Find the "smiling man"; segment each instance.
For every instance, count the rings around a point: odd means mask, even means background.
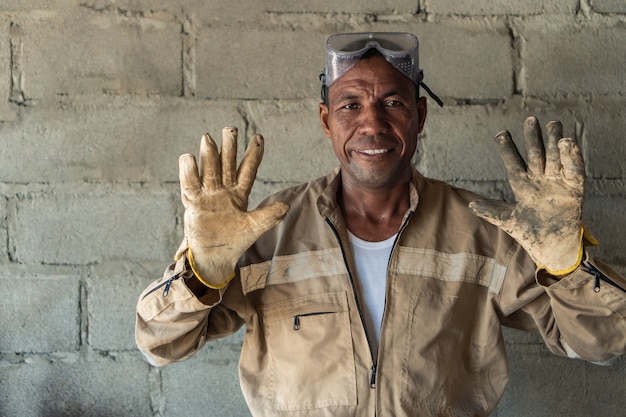
[[[334,151],[341,165],[342,195],[342,208],[345,221],[349,231],[363,239],[370,241],[378,241],[386,239],[397,233],[402,220],[409,207],[408,192],[413,170],[411,160],[416,150],[418,134],[422,131],[426,115],[426,98],[417,98],[417,85],[407,81],[407,77],[392,66],[378,53],[370,52],[368,56],[361,60],[344,75],[335,82],[329,91],[328,104],[320,103],[320,117],[323,129],[332,142]]]
[[[407,33],[336,34],[329,38],[319,114],[323,130],[330,139],[340,167],[329,175],[271,196],[257,209],[247,212],[247,200],[263,153],[263,138],[255,135],[238,169],[236,162],[236,128],[224,128],[221,153],[209,135],[202,137],[199,168],[191,154],[180,157],[181,194],[185,211],[185,237],[176,255],[177,262],[140,296],[137,308],[136,343],[152,364],[159,366],[188,358],[208,341],[234,333],[243,325],[247,328],[239,366],[243,392],[253,416],[487,416],[494,410],[506,387],[508,372],[502,325],[539,333],[553,354],[606,363],[623,354],[626,347],[626,280],[601,262],[589,258],[583,246],[588,239],[581,220],[585,168],[576,141],[562,137],[559,122],[548,123],[545,143],[536,118],[525,121],[525,138],[530,160],[525,164],[506,131],[496,135],[517,202],[487,201],[472,193],[423,176],[410,164],[428,113],[425,99],[418,94],[424,86],[418,63],[418,39]]]

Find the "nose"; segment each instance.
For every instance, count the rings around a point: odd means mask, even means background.
[[[380,105],[372,104],[373,105],[364,106],[362,110],[359,122],[359,131],[361,135],[368,136],[372,136],[389,133],[390,126],[385,110]]]

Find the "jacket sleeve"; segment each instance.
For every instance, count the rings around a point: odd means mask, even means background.
[[[626,352],[626,279],[606,265],[587,256],[579,267],[570,274],[559,279],[552,277],[543,270],[535,270],[535,274],[529,275],[527,271],[535,266],[522,248],[518,248],[511,261],[499,298],[503,324],[510,327],[539,333],[552,353],[602,364],[610,362]]]
[[[561,345],[569,357],[580,358],[599,363],[610,362],[626,352],[626,279],[606,264],[587,256],[578,269],[569,275],[558,280],[541,270],[537,272],[537,281],[545,290],[549,297],[555,319],[559,329]]]
[[[151,364],[158,366],[187,359],[200,349],[208,340],[234,333],[243,323],[242,319],[233,311],[220,304],[228,286],[219,290],[210,290],[200,298],[196,297],[185,284],[185,280],[193,274],[186,266],[184,255],[177,263],[168,266],[162,278],[152,283],[142,292],[137,303],[136,316],[135,338],[137,346]],[[215,336],[208,336],[209,332]]]

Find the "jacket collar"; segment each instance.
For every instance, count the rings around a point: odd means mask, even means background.
[[[317,200],[318,211],[323,218],[331,220],[335,225],[343,224],[343,220],[340,208],[337,202],[337,194],[341,187],[341,172],[338,166],[322,180],[323,185]],[[419,197],[426,185],[425,177],[413,167],[412,180],[409,185],[409,193],[410,203],[408,212],[414,212],[419,202]]]

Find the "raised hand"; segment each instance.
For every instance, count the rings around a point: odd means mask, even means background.
[[[499,227],[519,242],[530,255],[539,268],[545,269],[551,274],[557,276],[572,272],[580,263],[583,255],[582,242],[582,210],[584,194],[584,164],[579,146],[573,138],[562,138],[562,124],[556,120],[546,124],[547,138],[544,142],[539,124],[536,118],[528,117],[524,125],[524,135],[528,164],[525,163],[513,141],[509,132],[505,131],[498,133],[495,138],[508,174],[508,179],[516,200],[515,203],[493,200],[480,200],[470,203],[471,210],[478,216]]]
[[[181,155],[179,159],[179,174],[182,201],[185,208],[184,219],[184,239],[176,254],[176,260],[186,252],[194,273],[199,280],[211,288],[220,288],[226,285],[233,275],[236,264],[241,255],[266,231],[279,223],[289,209],[286,203],[277,202],[269,206],[247,212],[248,198],[263,156],[264,140],[261,135],[255,135],[249,144],[238,170],[237,167],[237,129],[233,127],[225,127],[222,131],[222,147],[221,154],[211,135],[205,134],[201,139],[199,168],[194,156],[190,154]]]

